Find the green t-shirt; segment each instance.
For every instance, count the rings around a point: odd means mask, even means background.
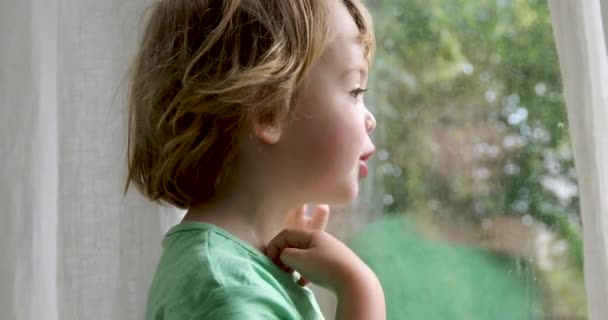
[[[312,291],[298,285],[296,277],[283,271],[259,251],[221,228],[210,224],[198,222],[184,222],[170,229],[163,240],[163,252],[150,288],[146,309],[146,320],[224,319],[228,320],[259,319],[298,319],[313,320],[324,319]]]

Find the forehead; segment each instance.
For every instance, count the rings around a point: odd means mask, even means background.
[[[344,4],[342,0],[332,0],[330,3],[331,33],[330,42],[323,55],[323,59],[327,63],[345,69],[344,71],[357,70],[366,74],[368,66],[365,56],[365,49],[360,39],[361,35],[359,30],[352,16]]]

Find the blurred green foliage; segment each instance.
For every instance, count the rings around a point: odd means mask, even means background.
[[[570,231],[580,225],[578,213],[578,196],[572,151],[570,147],[566,111],[562,95],[559,68],[547,2],[542,0],[377,0],[369,2],[374,16],[377,39],[377,53],[370,78],[367,102],[378,119],[377,139],[380,143],[373,200],[380,201],[372,207],[384,207],[386,212],[428,212],[448,217],[456,216],[478,220],[497,215],[529,215],[567,239],[576,252],[581,250],[580,233]],[[582,271],[582,258],[577,262]]]
[[[576,175],[569,137],[566,109],[563,100],[558,59],[554,42],[548,5],[545,0],[368,0],[374,18],[377,41],[377,49],[366,95],[367,104],[378,120],[376,139],[379,151],[373,161],[375,169],[368,190],[368,201],[371,208],[383,207],[385,213],[415,212],[454,221],[463,219],[476,222],[497,216],[527,216],[545,226],[568,244],[568,257],[576,269],[572,281],[583,282],[582,238]]]

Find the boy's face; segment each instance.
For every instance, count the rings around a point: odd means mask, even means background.
[[[358,39],[360,33],[351,15],[341,0],[332,0],[331,4],[333,27],[333,39],[320,60],[313,66],[299,93],[299,98],[295,106],[296,120],[284,127],[279,141],[275,146],[276,157],[278,174],[289,177],[291,186],[302,192],[303,201],[322,203],[341,203],[351,201],[358,193],[358,180],[366,175],[367,169],[361,160],[375,150],[369,136],[375,125],[375,119],[364,104],[362,93],[357,91],[366,88],[368,67],[363,46]]]

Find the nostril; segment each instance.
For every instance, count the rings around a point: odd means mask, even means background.
[[[367,120],[366,118],[366,130],[369,134],[370,133],[374,130],[376,126],[376,122],[374,117],[370,114],[370,116]]]

